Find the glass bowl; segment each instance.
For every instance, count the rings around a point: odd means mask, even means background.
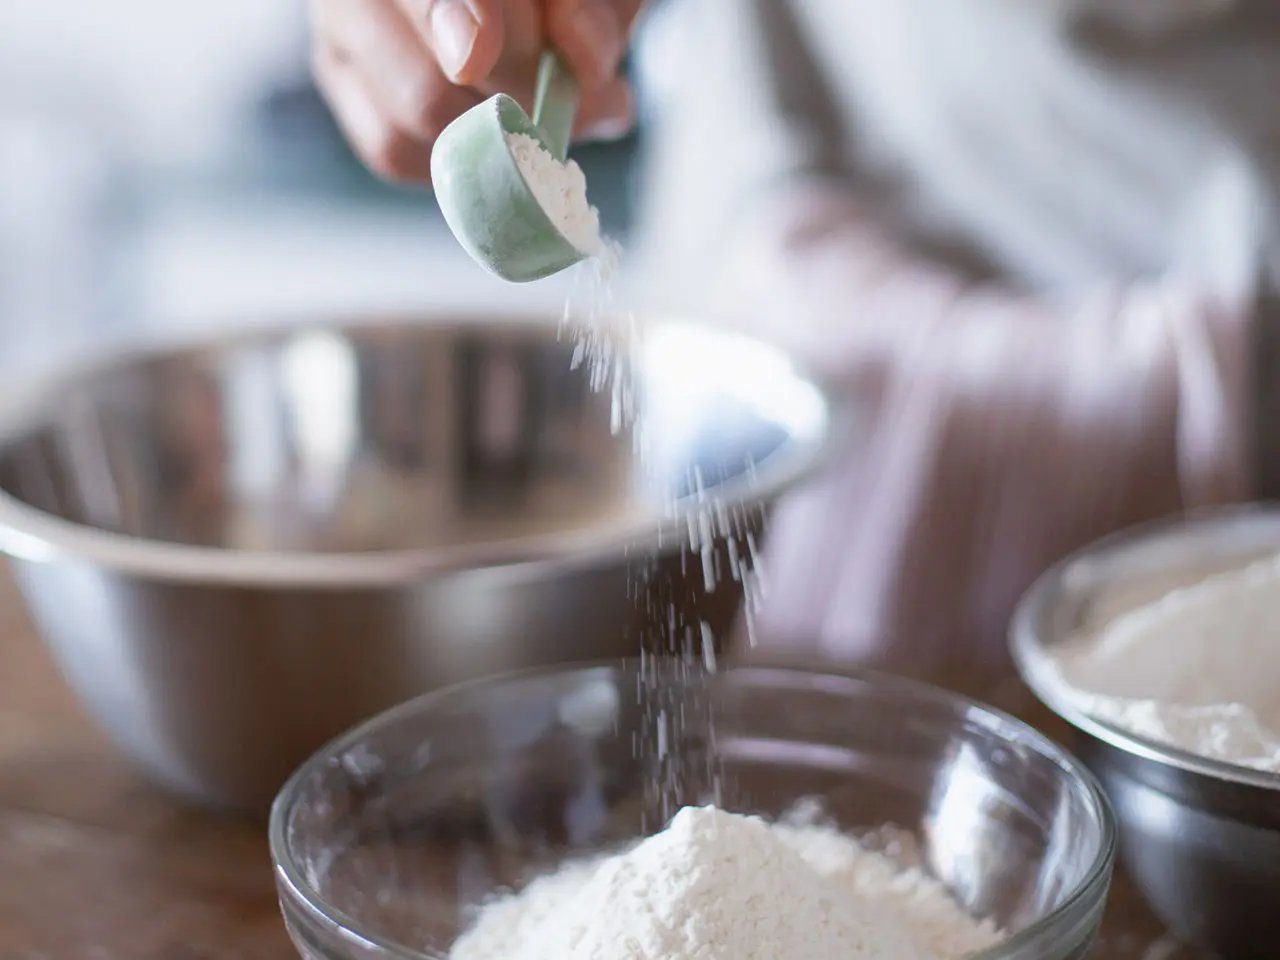
[[[1114,857],[1114,825],[1110,808],[1092,776],[1067,753],[1022,723],[957,696],[916,683],[869,673],[831,674],[776,667],[736,667],[708,675],[673,659],[533,672],[464,684],[411,701],[356,728],[311,758],[284,787],[272,810],[270,837],[282,910],[294,943],[306,960],[438,960],[468,925],[477,905],[573,858],[608,851],[660,829],[680,806],[713,800],[733,811],[779,817],[800,801],[816,801],[835,824],[861,837],[884,836],[884,826],[897,827],[893,855],[939,879],[971,914],[995,920],[1009,939],[979,956],[987,960],[1064,960],[1083,956],[1101,919]]]

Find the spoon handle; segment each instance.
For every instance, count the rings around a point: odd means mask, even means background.
[[[563,161],[566,156],[578,103],[578,83],[556,52],[548,48],[542,53],[536,82],[532,121],[541,131],[545,145],[556,159]]]

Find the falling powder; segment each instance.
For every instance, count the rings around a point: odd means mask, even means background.
[[[662,563],[664,528],[658,528],[658,551],[645,561],[634,551],[629,558],[629,594],[641,606],[637,626],[642,679],[637,693],[644,716],[634,744],[638,762],[653,762],[659,772],[646,783],[640,818],[646,829],[668,822],[688,796],[696,795],[717,803],[723,796],[725,773],[717,744],[715,699],[711,694],[711,677],[718,671],[718,629],[700,616],[695,581],[700,573],[702,594],[741,592],[740,627],[749,646],[756,644],[756,621],[767,587],[758,540],[766,525],[765,504],[726,502],[713,482],[709,488],[699,463],[679,465],[685,470],[684,485],[663,459],[669,451],[690,452],[690,438],[674,439],[668,434],[673,424],[700,422],[684,391],[648,389],[640,410],[641,380],[662,365],[670,377],[671,361],[684,355],[684,375],[696,380],[702,371],[688,366],[689,352],[659,344],[620,300],[617,287],[622,247],[602,233],[598,213],[588,202],[586,178],[577,163],[558,161],[534,136],[506,134],[509,149],[528,187],[552,223],[586,257],[575,269],[562,318],[561,332],[573,341],[571,368],[584,368],[591,390],[608,396],[612,433],[629,432],[636,464],[666,499],[660,506],[675,520],[683,514],[688,534],[679,545],[679,571]],[[681,665],[682,682],[678,691],[666,687],[658,665],[669,659]],[[654,412],[665,394],[678,398],[682,409]],[[757,463],[746,458],[744,479],[755,485]]]

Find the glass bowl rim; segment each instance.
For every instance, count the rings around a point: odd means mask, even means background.
[[[872,669],[828,665],[827,669],[782,663],[723,665],[716,675],[789,677],[793,680],[821,681],[825,686],[872,687],[909,700],[945,706],[1016,743],[1028,745],[1077,785],[1088,799],[1099,826],[1098,848],[1090,867],[1057,907],[989,949],[971,955],[965,960],[1003,960],[1071,921],[1078,909],[1089,907],[1106,895],[1116,855],[1117,831],[1114,808],[1098,780],[1080,760],[1031,725],[976,699],[921,681]],[[357,941],[363,949],[380,952],[389,960],[443,960],[442,956],[413,949],[363,930],[360,921],[327,901],[307,880],[292,855],[286,828],[306,781],[329,762],[370,736],[446,700],[482,687],[493,687],[557,676],[585,675],[597,671],[613,672],[640,666],[639,659],[625,658],[543,666],[498,673],[468,680],[417,696],[370,717],[331,740],[308,758],[289,778],[276,796],[270,811],[268,837],[275,874],[290,895],[314,918],[344,939]]]

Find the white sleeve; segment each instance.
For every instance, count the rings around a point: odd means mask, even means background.
[[[646,131],[642,213],[634,253],[650,297],[688,309],[706,309],[707,275],[719,269],[718,251],[727,250],[734,231],[775,186],[805,176],[844,175],[841,121],[806,39],[803,5],[781,0],[667,0],[641,50],[644,69],[656,82],[660,102],[654,105],[652,129]]]

